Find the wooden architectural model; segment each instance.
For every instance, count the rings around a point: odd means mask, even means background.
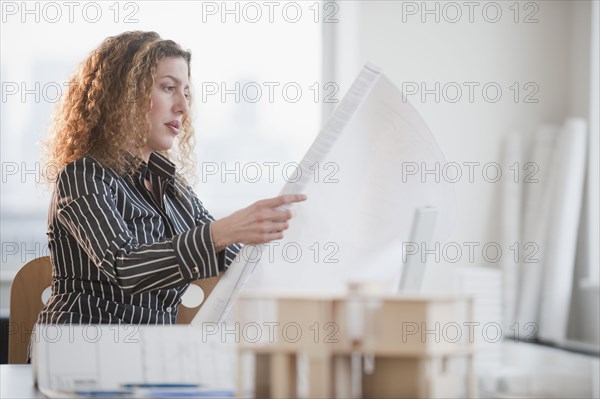
[[[312,398],[425,398],[478,397],[473,367],[474,343],[472,324],[473,298],[462,296],[422,296],[355,294],[342,297],[313,297],[282,295],[258,295],[246,294],[238,300],[237,313],[241,330],[240,357],[254,357],[254,368],[251,372],[239,361],[238,395],[246,397],[251,392],[258,398],[292,398],[305,396]],[[449,362],[462,358],[462,373],[457,371],[457,367],[448,367]],[[244,387],[244,381],[248,381],[248,373],[252,373],[253,388]]]

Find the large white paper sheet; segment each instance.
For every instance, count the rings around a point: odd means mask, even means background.
[[[501,189],[501,235],[503,247],[509,248],[516,243],[521,243],[521,224],[523,188],[519,181],[516,182],[512,179],[503,179]],[[515,260],[513,256],[506,256],[502,259],[503,293],[503,331],[505,335],[513,333],[512,329],[516,318],[519,294],[519,273],[520,259]],[[517,132],[511,132],[506,138],[503,146],[502,161],[502,170],[508,171],[516,167],[520,171],[524,166],[524,152],[525,148],[524,135]]]
[[[441,241],[453,229],[456,210],[454,188],[441,174],[447,162],[424,121],[395,85],[375,67],[368,64],[363,69],[312,145],[281,193],[305,193],[309,200],[293,206],[294,217],[283,240],[265,245],[244,248],[206,301],[192,324],[221,321],[240,289],[306,294],[325,293],[344,293],[349,281],[377,280],[390,283],[390,291],[401,267],[403,243],[408,239],[415,208],[434,205],[439,211],[434,241]]]
[[[523,233],[522,242],[527,248],[521,261],[520,295],[518,299],[517,324],[520,338],[532,338],[536,336],[544,340],[559,343],[566,339],[576,248],[585,174],[586,138],[586,124],[582,119],[568,119],[563,127],[544,126],[534,135],[531,145],[530,161],[535,163],[536,167],[535,181],[526,184],[524,191]]]
[[[565,124],[558,135],[555,152],[554,163],[555,167],[553,190],[551,197],[552,214],[546,240],[545,255],[545,271],[542,278],[543,282],[541,296],[540,321],[539,338],[557,343],[566,340],[573,281],[578,230],[583,197],[586,162],[586,123],[580,119],[569,119]]]
[[[546,125],[539,128],[532,137],[527,161],[535,166],[535,172],[524,186],[522,238],[521,246],[526,247],[520,265],[520,282],[517,315],[516,313],[517,323],[513,328],[519,338],[533,338],[538,330],[541,292],[545,261],[546,238],[552,211],[549,199],[554,191],[554,182],[552,177],[555,172],[554,157],[558,132],[556,127]]]

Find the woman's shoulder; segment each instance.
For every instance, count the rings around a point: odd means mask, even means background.
[[[113,176],[117,174],[110,168],[105,166],[100,162],[92,156],[86,156],[66,164],[62,170],[59,175],[85,175],[86,177],[103,176],[108,175]]]
[[[112,186],[118,175],[112,169],[105,166],[92,156],[87,156],[66,164],[57,177],[56,183],[59,190],[69,187],[68,191],[77,190],[80,195],[88,193],[106,191],[99,186]]]

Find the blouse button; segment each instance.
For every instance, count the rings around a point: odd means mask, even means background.
[[[166,310],[166,312],[170,313],[172,310],[172,308],[171,307],[167,307]]]
[[[194,267],[193,270],[194,273],[199,273],[199,268],[198,267]]]

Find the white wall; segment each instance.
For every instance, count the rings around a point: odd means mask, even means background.
[[[463,20],[453,24],[442,20],[437,24],[430,15],[423,24],[418,16],[405,16],[407,23],[403,22],[403,7],[412,2],[370,1],[358,4],[353,2],[357,13],[358,31],[356,43],[344,43],[344,37],[338,37],[342,55],[345,47],[357,46],[355,61],[350,65],[346,59],[344,67],[356,72],[367,59],[382,67],[387,75],[400,87],[405,82],[425,82],[429,88],[439,81],[442,86],[449,82],[479,82],[482,86],[488,82],[497,82],[503,90],[503,97],[496,103],[487,102],[476,88],[473,103],[468,102],[466,85],[462,99],[455,104],[442,99],[437,104],[432,96],[427,96],[424,103],[418,96],[408,97],[425,119],[449,161],[464,162],[499,162],[501,138],[512,128],[529,129],[542,122],[561,122],[568,113],[568,67],[571,6],[564,2],[539,2],[538,23],[514,24],[512,11],[508,9],[509,3],[502,3],[503,18],[496,24],[486,22],[476,8],[473,23],[468,23],[468,15],[463,15]],[[459,208],[458,222],[451,240],[458,241],[498,241],[498,232],[494,227],[499,210],[495,198],[498,192],[497,184],[485,182],[479,174],[475,183],[457,184]],[[538,104],[514,103],[510,86],[515,82],[533,82],[539,85]],[[349,7],[344,0],[339,7]],[[345,21],[340,19],[340,27]]]

